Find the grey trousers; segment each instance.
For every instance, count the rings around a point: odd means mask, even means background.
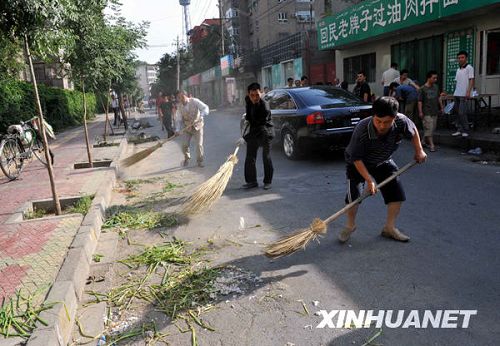
[[[203,127],[201,127],[200,130],[195,130],[187,131],[185,141],[183,145],[183,151],[185,158],[185,160],[189,160],[191,158],[190,149],[190,145],[192,137],[194,137],[197,150],[197,162],[199,163],[203,162],[204,158],[203,139]]]
[[[458,131],[463,132],[467,132],[469,129],[469,124],[467,115],[468,109],[468,100],[464,97],[455,97],[454,102],[455,100],[455,107],[454,105],[455,112],[457,115],[457,121],[456,123]]]

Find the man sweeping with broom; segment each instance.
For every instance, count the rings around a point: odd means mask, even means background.
[[[177,125],[177,129],[184,128],[186,135],[186,139],[183,145],[183,149],[184,157],[183,166],[188,166],[191,157],[190,152],[190,146],[191,138],[194,137],[196,142],[197,152],[197,162],[199,167],[203,167],[204,154],[203,145],[203,137],[204,117],[209,114],[209,107],[197,98],[192,97],[188,97],[186,91],[179,90],[176,95],[178,101],[177,110],[177,117],[176,121]]]
[[[367,192],[373,195],[377,192],[377,184],[390,176],[399,169],[392,159],[392,154],[397,149],[402,137],[410,138],[415,152],[414,158],[416,162],[421,163],[425,162],[427,156],[422,147],[418,131],[414,123],[405,115],[398,113],[398,102],[393,97],[382,97],[373,102],[373,116],[361,120],[356,127],[345,153],[347,165],[346,172],[348,188],[345,203],[350,203],[360,196],[359,185],[365,183]],[[382,230],[381,235],[398,241],[407,242],[410,238],[396,228],[395,223],[401,207],[402,202],[406,199],[404,191],[399,179],[394,179],[380,189],[387,207],[387,217],[385,225]],[[355,219],[359,205],[358,203],[347,211],[347,223],[339,235],[339,241],[345,243],[356,229]]]

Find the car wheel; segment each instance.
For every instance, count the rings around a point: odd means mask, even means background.
[[[301,152],[298,145],[296,137],[289,131],[285,130],[282,135],[282,145],[283,151],[285,155],[288,159],[295,160],[300,158],[301,156]]]

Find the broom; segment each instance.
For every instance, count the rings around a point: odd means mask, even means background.
[[[158,142],[154,145],[150,147],[140,151],[120,161],[120,165],[123,167],[127,167],[131,166],[144,159],[150,155],[155,151],[161,147],[166,143],[176,138],[182,134],[187,130],[195,125],[193,124],[186,127],[177,133],[173,136]]]
[[[312,240],[316,240],[321,235],[326,233],[328,224],[329,224],[343,214],[348,210],[372,194],[365,192],[362,195],[352,202],[348,204],[343,208],[323,221],[319,218],[315,218],[309,227],[295,232],[291,235],[282,238],[276,242],[267,246],[265,253],[266,257],[276,258],[291,254],[300,249],[305,249],[306,245]],[[407,164],[382,182],[376,186],[378,190],[394,179],[415,165],[418,162],[414,161]]]
[[[225,162],[212,177],[197,187],[195,191],[186,201],[181,208],[181,214],[188,215],[192,215],[209,209],[222,195],[229,181],[232,176],[234,167],[238,163],[237,154],[242,143],[241,139],[237,144],[235,151],[229,156]]]

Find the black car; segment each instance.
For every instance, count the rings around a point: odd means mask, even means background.
[[[345,148],[348,144],[354,128],[361,119],[371,115],[372,105],[364,102],[354,95],[342,89],[330,86],[312,86],[307,87],[275,89],[267,93],[264,98],[269,104],[276,133],[276,138],[280,139],[285,155],[290,159],[298,159],[306,150],[319,149],[328,149],[333,150]]]

